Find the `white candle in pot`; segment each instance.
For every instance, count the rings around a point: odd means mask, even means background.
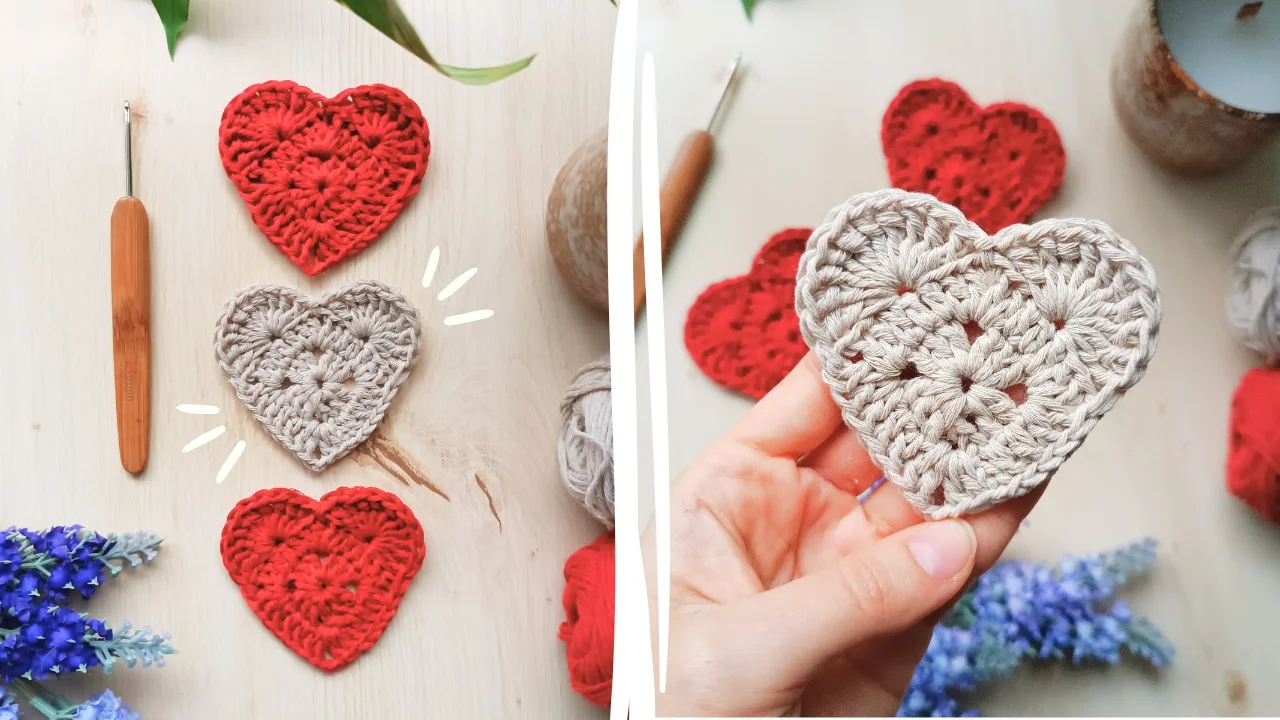
[[[1154,160],[1171,169],[1192,174],[1204,174],[1228,169],[1248,160],[1268,145],[1280,131],[1280,0],[1245,2],[1238,0],[1147,0],[1123,36],[1112,67],[1112,93],[1119,120],[1131,139]]]
[[[1244,111],[1267,114],[1280,114],[1280,0],[1263,0],[1259,2],[1242,2],[1238,0],[1156,0],[1156,12],[1160,28],[1172,57],[1193,82],[1221,102]]]

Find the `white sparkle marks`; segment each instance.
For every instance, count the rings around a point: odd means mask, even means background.
[[[445,318],[444,323],[447,326],[459,325],[474,322],[492,317],[495,313],[491,310],[486,309],[449,316]]]
[[[439,262],[440,250],[439,246],[435,246],[431,251],[426,269],[422,281],[422,288],[428,288],[433,280]]]
[[[216,484],[221,484],[229,474],[245,450],[246,444],[245,440],[239,440],[231,451],[218,472],[216,479]]]
[[[478,267],[472,267],[456,277],[443,288],[436,297],[440,301],[444,301],[456,293],[478,273]],[[444,321],[445,326],[461,325],[474,322],[492,317],[495,313],[491,310],[485,309],[447,316]],[[439,262],[440,248],[437,246],[432,249],[422,283],[423,288],[428,288],[433,280],[437,270]]]
[[[239,440],[228,455],[217,474],[216,483],[220,484],[225,480],[245,450],[246,444],[245,440]],[[182,448],[181,452],[186,453],[212,442],[226,433],[226,425],[220,425],[203,433],[191,440]],[[180,404],[176,408],[180,413],[198,415],[215,415],[220,413],[219,408],[210,405],[192,404]]]
[[[226,427],[221,425],[198,436],[186,444],[182,449],[183,454],[189,452],[210,442],[224,434]]]
[[[439,293],[438,300],[442,301],[451,296],[470,280],[477,272],[479,268],[473,267],[457,277]]]
[[[187,414],[206,415],[215,415],[220,412],[218,408],[210,405],[190,404],[179,404],[176,409],[180,412]]]

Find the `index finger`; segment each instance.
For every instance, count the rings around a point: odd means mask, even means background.
[[[729,440],[753,447],[768,455],[798,458],[814,450],[843,425],[840,411],[833,400],[827,385],[822,378],[820,364],[815,355],[810,351],[782,381],[753,407],[726,435]]]

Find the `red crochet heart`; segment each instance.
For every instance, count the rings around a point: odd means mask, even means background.
[[[345,667],[374,645],[393,618],[408,587],[422,565],[426,553],[423,530],[410,510],[396,496],[374,488],[346,487],[328,493],[317,501],[291,489],[265,489],[239,502],[229,515],[222,532],[221,553],[226,569],[254,614],[282,643],[322,671],[333,672]]]
[[[758,252],[747,275],[731,278],[712,285],[699,296],[688,313],[685,328],[685,344],[694,361],[705,374],[720,385],[756,399],[761,398],[784,378],[808,352],[800,333],[795,307],[795,284],[799,261],[811,233],[810,229],[794,228],[777,232]]]
[[[963,211],[967,217],[992,234],[1009,225],[1023,222],[1052,198],[1063,181],[1066,158],[1062,142],[1052,122],[1034,107],[1008,101],[981,108],[958,85],[940,79],[917,81],[905,86],[890,104],[882,121],[882,143],[893,187],[927,193]]]
[[[430,150],[428,126],[417,105],[400,90],[382,85],[363,86],[347,90],[331,100],[293,82],[275,81],[251,86],[231,101],[223,112],[219,133],[219,150],[226,173],[249,208],[254,223],[277,248],[308,275],[314,275],[360,252],[386,229],[419,188],[427,167]]]

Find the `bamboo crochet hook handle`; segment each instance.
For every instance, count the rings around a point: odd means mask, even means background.
[[[121,463],[126,471],[136,474],[144,470],[148,460],[150,413],[150,364],[151,356],[149,223],[145,207],[132,193],[131,114],[127,101],[125,107],[126,153],[126,194],[115,204],[111,218],[111,275],[114,373],[117,427]]]
[[[679,150],[675,161],[663,183],[660,193],[661,258],[664,264],[689,214],[710,166],[713,154],[712,136],[706,131],[696,131],[687,137]],[[634,311],[638,318],[645,302],[644,238],[642,233],[636,244],[633,257]]]
[[[661,260],[664,265],[687,219],[709,169],[713,155],[713,130],[724,106],[727,97],[741,66],[741,52],[731,63],[714,110],[704,130],[695,131],[687,137],[677,152],[676,158],[663,183],[660,193]],[[644,239],[643,233],[636,242],[633,255],[634,311],[637,320],[645,304]]]

